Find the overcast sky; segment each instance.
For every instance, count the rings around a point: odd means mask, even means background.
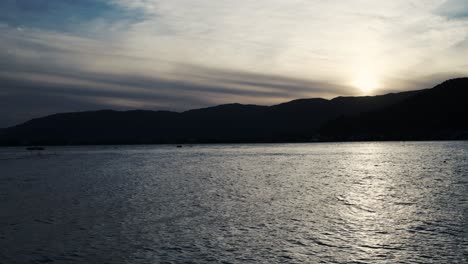
[[[0,127],[10,126],[34,117],[60,112],[106,109],[161,109],[178,111],[232,102],[269,105],[298,98],[317,97],[330,98],[341,95],[368,95],[405,90],[428,88],[446,79],[468,75],[468,0],[257,0],[253,1],[235,0],[0,0]]]

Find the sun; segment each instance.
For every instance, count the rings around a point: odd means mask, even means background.
[[[362,74],[364,75],[360,75],[352,82],[353,86],[359,89],[365,94],[369,94],[371,93],[379,87],[379,83],[378,79],[374,76],[369,74]]]

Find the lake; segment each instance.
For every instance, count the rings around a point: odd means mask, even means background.
[[[0,263],[320,263],[468,263],[468,142],[396,142],[370,143],[196,145],[177,148],[173,145],[50,147],[40,154],[19,148],[0,148]]]

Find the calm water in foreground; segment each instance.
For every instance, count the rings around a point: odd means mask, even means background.
[[[468,263],[468,142],[427,142],[421,143],[276,144],[272,145],[210,145],[179,148],[172,146],[62,147],[48,148],[42,156],[30,155],[21,148],[0,148],[0,263],[257,263]]]

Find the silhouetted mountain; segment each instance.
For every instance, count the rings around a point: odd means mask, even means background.
[[[330,140],[425,140],[452,139],[468,139],[468,78],[461,78],[446,81],[431,89],[426,90],[396,104],[388,106],[384,108],[360,114],[356,116],[345,118],[341,118],[328,122],[320,131],[323,136]]]
[[[253,142],[280,142],[356,140],[421,139],[444,139],[467,138],[468,125],[464,119],[467,113],[466,103],[467,99],[468,78],[447,81],[433,89],[396,93],[378,96],[354,97],[338,97],[331,100],[319,99],[301,99],[273,106],[230,104],[188,111],[180,113],[164,111],[145,111],[139,110],[122,112],[109,110],[58,114],[32,120],[16,126],[0,131],[0,145],[50,144],[89,144],[164,143]]]

